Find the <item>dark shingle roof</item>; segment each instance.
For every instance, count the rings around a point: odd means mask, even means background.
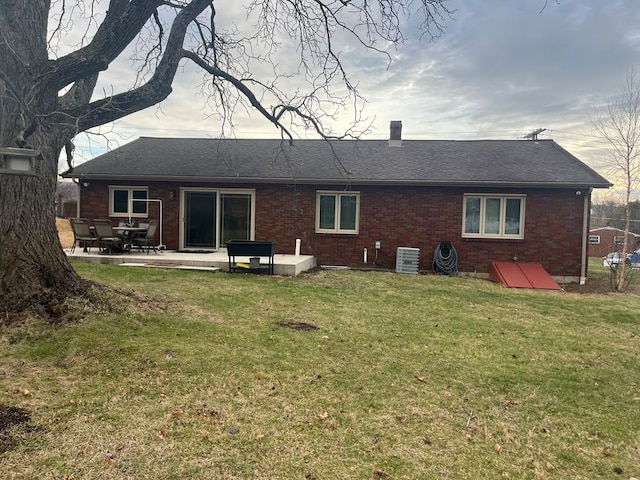
[[[404,140],[401,147],[390,146],[387,140],[351,140],[327,142],[323,140],[297,140],[293,146],[279,140],[236,139],[140,138],[76,167],[72,173],[64,173],[64,177],[142,180],[160,180],[253,182],[345,183],[444,185],[478,185],[584,187],[608,188],[611,183],[551,140],[530,141],[510,140],[447,141],[439,140]]]

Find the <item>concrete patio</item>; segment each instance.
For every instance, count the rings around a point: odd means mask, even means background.
[[[226,251],[210,253],[189,253],[170,250],[159,250],[157,254],[152,251],[148,254],[136,251],[131,253],[111,254],[103,254],[94,246],[90,252],[85,252],[79,247],[72,253],[69,248],[64,250],[72,263],[116,264],[127,267],[150,267],[171,268],[206,271],[229,271],[229,260]],[[274,258],[274,275],[295,276],[316,267],[316,260],[314,256],[304,255],[276,254]],[[249,257],[236,257],[238,263],[249,265],[250,261]],[[266,266],[267,258],[261,258],[261,268]],[[247,267],[247,272],[251,271]]]

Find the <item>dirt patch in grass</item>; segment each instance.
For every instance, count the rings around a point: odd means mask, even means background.
[[[277,325],[286,328],[297,330],[317,330],[321,327],[305,322],[293,321],[282,321],[277,323]]]
[[[582,285],[575,283],[562,285],[563,289],[568,292],[582,294],[621,294],[617,292],[614,292],[611,286],[611,273],[608,268],[603,268],[600,259],[592,260],[590,262],[588,277],[586,283]],[[630,295],[640,295],[640,271],[634,270],[632,278],[624,293]]]
[[[4,405],[0,405],[0,432],[2,432],[8,428],[14,425],[30,421],[30,415],[28,411],[22,408]]]
[[[593,281],[587,281],[584,286],[577,283],[573,283],[562,285],[563,290],[571,293],[586,294],[602,294],[613,293],[609,282]]]
[[[13,426],[25,423],[29,423],[31,419],[30,414],[26,409],[10,406],[0,404],[0,454],[1,454],[11,449],[15,444],[13,437],[8,429]]]

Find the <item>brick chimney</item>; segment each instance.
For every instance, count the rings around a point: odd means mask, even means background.
[[[389,146],[401,147],[402,142],[402,134],[401,136],[402,128],[402,121],[390,121],[390,131]]]

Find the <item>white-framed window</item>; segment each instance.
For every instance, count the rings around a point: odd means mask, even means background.
[[[140,217],[144,218],[148,216],[148,187],[126,186],[109,186],[109,216],[114,217]]]
[[[598,235],[589,235],[589,244],[596,245],[600,244],[600,236]]]
[[[525,200],[525,195],[470,194],[469,194],[464,194],[462,236],[473,238],[501,238],[520,239],[524,238]]]
[[[323,191],[317,191],[316,202],[316,233],[358,234],[359,224],[360,193],[351,191],[347,192]]]
[[[624,242],[624,236],[614,236],[614,244],[618,245],[622,245]]]

